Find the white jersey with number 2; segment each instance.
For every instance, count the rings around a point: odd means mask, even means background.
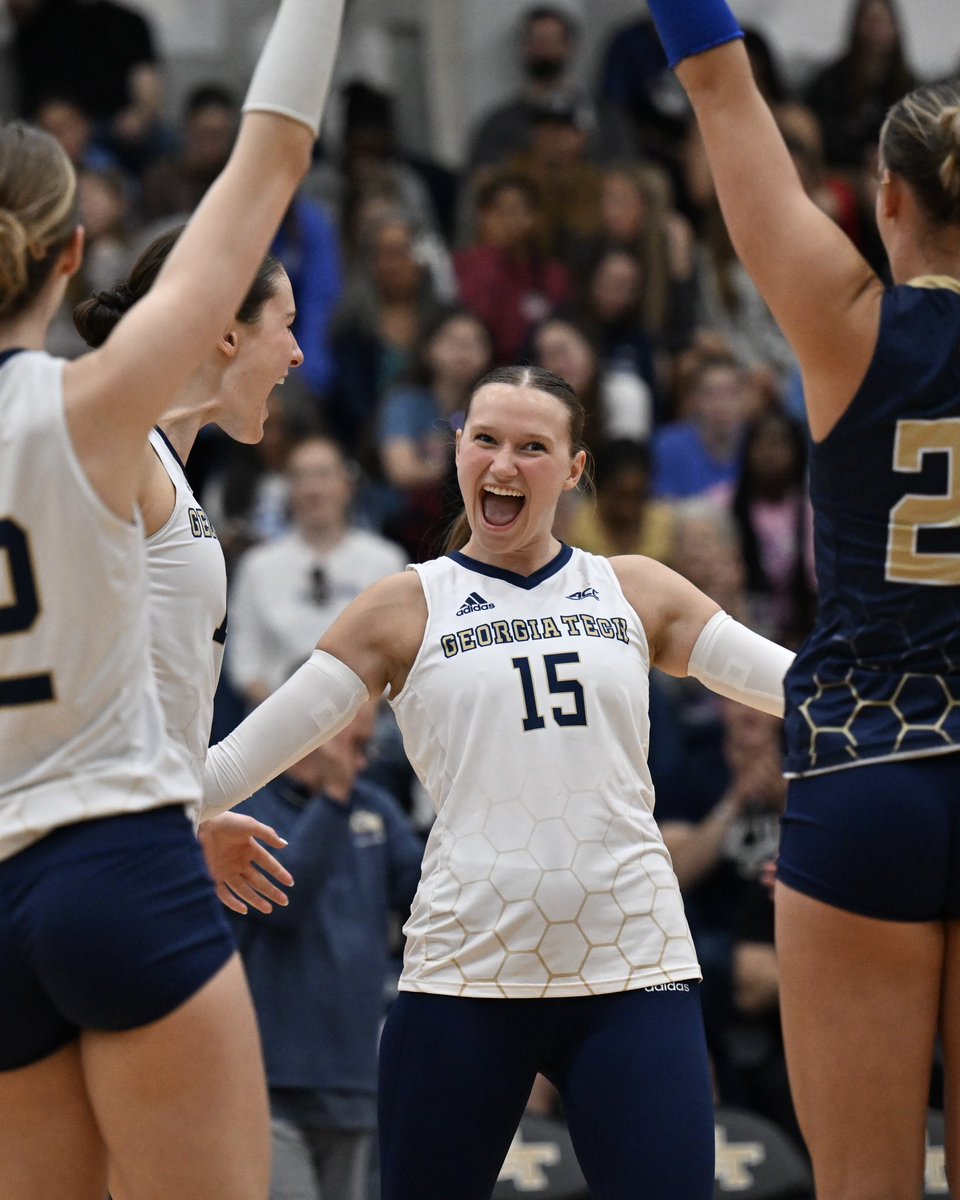
[[[199,788],[182,754],[175,751],[166,735],[151,670],[144,537],[140,519],[121,520],[104,505],[90,484],[72,446],[65,417],[62,380],[63,362],[40,352],[19,351],[0,356],[0,859],[13,855],[57,826],[81,820],[196,800]]]
[[[445,994],[512,998],[583,995],[673,984],[701,977],[676,880],[653,815],[654,795],[647,763],[649,650],[644,630],[607,560],[564,546],[553,560],[530,578],[492,567],[458,553],[417,566],[429,613],[422,645],[401,693],[392,703],[411,762],[438,813],[426,847],[421,883],[405,931],[407,939],[401,989]]]

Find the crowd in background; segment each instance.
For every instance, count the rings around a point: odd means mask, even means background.
[[[322,149],[273,246],[293,281],[304,364],[274,396],[263,442],[243,447],[207,431],[187,469],[223,545],[230,568],[230,624],[216,735],[282,683],[345,604],[376,578],[438,553],[458,507],[453,462],[454,432],[472,384],[492,366],[521,361],[539,364],[570,380],[588,405],[595,485],[565,500],[558,537],[597,554],[643,553],[674,566],[742,622],[791,647],[810,629],[816,602],[801,382],[789,347],[735,255],[725,229],[695,127],[649,22],[641,18],[611,38],[592,92],[571,86],[578,32],[563,9],[530,9],[517,28],[523,85],[475,127],[459,171],[405,152],[395,135],[393,98],[359,79],[345,84],[342,140]],[[652,689],[657,816],[674,860],[705,976],[704,1001],[719,1097],[772,1117],[796,1138],[778,1024],[771,902],[760,876],[775,852],[784,796],[777,721],[719,700],[696,683],[655,676]],[[52,350],[69,356],[83,349],[70,320],[73,304],[120,278],[153,235],[185,219],[227,159],[238,122],[238,100],[215,79],[192,91],[176,124],[163,111],[162,70],[148,26],[140,15],[102,0],[10,0],[20,112],[61,139],[78,171],[88,254],[54,330]],[[876,138],[887,107],[915,84],[893,0],[854,0],[844,47],[797,89],[790,88],[767,41],[748,31],[747,48],[807,190],[885,275],[874,219]],[[388,717],[380,715],[364,777],[393,796],[419,833],[430,820]],[[556,1106],[548,1088],[531,1100],[543,1112]]]

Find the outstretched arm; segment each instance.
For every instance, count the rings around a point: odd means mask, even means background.
[[[202,819],[207,819],[238,804],[343,729],[369,696],[380,696],[388,685],[398,692],[419,649],[426,622],[426,605],[418,576],[410,571],[381,579],[352,602],[323,637],[311,659],[207,754],[203,776]]]
[[[650,0],[650,9],[671,63],[692,102],[714,178],[719,200],[734,247],[794,349],[803,370],[811,429],[817,440],[825,436],[843,412],[864,377],[876,345],[883,288],[880,280],[840,229],[807,197],[773,115],[756,86],[736,22],[725,0]]]

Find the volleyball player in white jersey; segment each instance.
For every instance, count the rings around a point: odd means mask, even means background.
[[[189,485],[184,466],[201,427],[212,422],[237,441],[252,443],[261,440],[270,391],[304,360],[291,328],[297,311],[290,281],[280,261],[268,253],[233,320],[213,342],[205,358],[152,430],[143,454],[143,470],[137,501],[146,531],[153,668],[168,734],[186,749],[190,763],[199,781],[209,741],[215,693],[220,676],[227,625],[227,586],[225,562],[217,535]],[[221,901],[242,914],[250,903],[264,913],[287,900],[269,876],[289,886],[292,877],[264,847],[286,845],[273,830],[246,815],[225,813],[200,825],[201,843]],[[142,253],[126,279],[82,302],[74,311],[74,323],[89,347],[101,347],[126,312],[148,294],[182,230],[173,229],[157,237]]]
[[[126,317],[106,346],[69,364],[43,354],[45,332],[83,253],[72,168],[56,142],[20,123],[0,129],[0,746],[0,1194],[7,1200],[43,1197],[102,1200],[110,1172],[129,1196],[262,1200],[267,1191],[269,1136],[266,1097],[251,1002],[183,806],[197,796],[193,772],[166,736],[150,669],[143,528],[135,508],[143,450],[150,428],[231,320],[308,164],[326,93],[340,18],[341,0],[284,0],[248,92],[245,117],[231,159],[197,211],[148,298]]]
[[[388,1018],[381,1044],[380,1138],[383,1200],[487,1200],[539,1071],[558,1085],[576,1149],[592,1193],[608,1200],[706,1200],[713,1195],[714,1138],[710,1080],[697,991],[699,971],[675,877],[653,817],[654,796],[646,763],[648,670],[654,664],[676,675],[693,674],[717,692],[782,715],[782,677],[793,655],[741,627],[691,584],[660,564],[634,555],[607,560],[562,545],[551,534],[558,499],[578,484],[585,467],[582,407],[567,383],[544,370],[522,367],[495,370],[474,391],[457,444],[458,477],[466,508],[462,549],[368,588],[324,634],[313,660],[207,755],[205,802],[229,805],[276,768],[281,754],[298,755],[295,739],[327,735],[319,680],[325,672],[354,673],[352,707],[388,688],[408,756],[438,809],[409,923],[400,994]]]

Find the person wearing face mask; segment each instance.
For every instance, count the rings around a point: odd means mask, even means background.
[[[525,84],[520,92],[482,117],[472,137],[468,160],[469,170],[500,165],[513,156],[529,149],[535,120],[540,113],[561,107],[565,110],[576,110],[579,124],[587,131],[586,155],[591,161],[606,164],[634,157],[636,149],[632,132],[627,118],[613,106],[598,103],[571,82],[578,37],[573,18],[567,10],[549,5],[539,5],[527,10],[520,27],[520,62]]]

